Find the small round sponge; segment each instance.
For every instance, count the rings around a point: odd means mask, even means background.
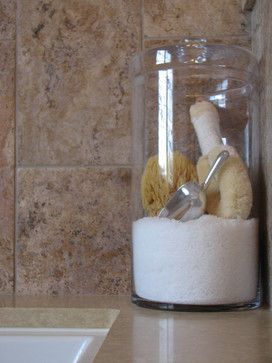
[[[213,180],[211,182],[206,192],[206,213],[225,218],[235,218],[239,217],[246,220],[249,217],[253,202],[251,182],[250,181],[245,164],[235,150],[235,149],[229,146],[220,145],[220,146],[213,148],[207,155],[200,157],[200,158],[197,164],[197,171],[200,183],[203,182],[214,161],[219,153],[224,149],[226,149],[230,152],[230,156]]]
[[[197,181],[198,179],[195,165],[186,157],[176,150],[171,156],[168,161],[168,167],[166,172],[159,164],[158,156],[153,156],[148,159],[141,181],[141,194],[143,207],[149,216],[156,216],[163,207],[174,192],[183,184],[189,181]]]

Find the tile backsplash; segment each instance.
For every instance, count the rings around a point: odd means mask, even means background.
[[[271,174],[272,166],[271,162],[272,154],[272,77],[271,69],[272,65],[272,24],[271,20],[272,12],[272,2],[268,0],[258,0],[252,12],[252,49],[258,60],[260,65],[260,76],[261,80],[260,99],[260,109],[261,149],[261,186],[263,207],[262,212],[262,258],[264,296],[264,300],[272,307],[272,212],[271,208],[272,194],[272,183]]]
[[[121,294],[128,293],[130,288],[130,229],[129,206],[130,182],[130,147],[131,139],[129,63],[133,54],[160,42],[171,41],[172,37],[208,35],[227,38],[238,35],[247,42],[246,17],[241,11],[240,0],[65,0],[0,0],[0,121],[1,125],[0,144],[0,244],[1,249],[0,266],[0,290],[3,294],[12,292],[38,294]]]

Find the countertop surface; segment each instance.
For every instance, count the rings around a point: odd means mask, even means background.
[[[211,313],[168,312],[141,308],[130,303],[130,297],[124,296],[47,297],[5,296],[0,296],[0,307],[23,308],[69,308],[75,319],[75,308],[80,309],[85,308],[97,310],[98,316],[102,314],[100,309],[113,309],[107,324],[111,325],[110,332],[95,359],[94,363],[123,363],[127,362],[140,363],[220,363],[230,362],[241,363],[272,362],[272,311],[264,308],[252,311]],[[5,325],[3,315],[0,310],[0,326]],[[106,324],[104,319],[102,324]]]

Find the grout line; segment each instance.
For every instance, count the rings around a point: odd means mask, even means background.
[[[141,51],[145,50],[144,49],[144,0],[141,0],[140,3],[141,8],[140,11],[141,16],[141,20],[140,25],[141,23]]]
[[[21,165],[17,165],[17,169],[19,170],[28,169],[69,169],[67,168],[76,169],[80,169],[87,168],[91,169],[100,168],[131,168],[131,164],[108,164],[92,165],[88,164],[86,165]]]
[[[0,42],[12,42],[16,41],[16,37],[14,38],[0,38]]]
[[[18,84],[17,72],[18,58],[18,44],[17,46],[18,38],[18,1],[16,1],[15,6],[16,6],[15,13],[16,14],[15,19],[15,88],[15,115],[14,119],[15,123],[14,132],[14,291],[13,289],[15,295],[17,288],[17,255],[16,251],[18,234],[17,225],[17,215],[18,207],[17,209],[18,197],[18,187],[17,172],[18,150],[17,138],[18,134],[17,130],[18,126],[17,124],[17,120],[18,96],[17,88]]]

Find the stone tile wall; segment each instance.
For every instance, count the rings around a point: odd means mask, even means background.
[[[0,1],[0,291],[11,293],[14,288],[14,232],[15,228],[14,219],[14,209],[15,205],[14,194],[15,151],[14,147],[15,143],[15,24],[16,4],[15,0]]]
[[[119,294],[128,293],[130,288],[130,235],[129,202],[131,175],[130,152],[131,136],[129,64],[132,56],[136,52],[163,42],[173,41],[174,37],[204,35],[240,39],[246,36],[246,17],[241,10],[240,0],[64,0],[0,0],[0,126],[0,247],[0,291],[37,294]]]
[[[264,294],[267,302],[272,306],[272,212],[271,208],[272,194],[272,181],[271,177],[272,163],[272,74],[271,70],[272,64],[272,2],[269,0],[257,0],[252,13],[252,48],[257,57],[260,64],[260,113],[261,135],[261,169],[262,183],[261,187],[262,195],[262,225],[266,226],[262,237],[263,246],[262,250],[264,280],[265,284]]]

